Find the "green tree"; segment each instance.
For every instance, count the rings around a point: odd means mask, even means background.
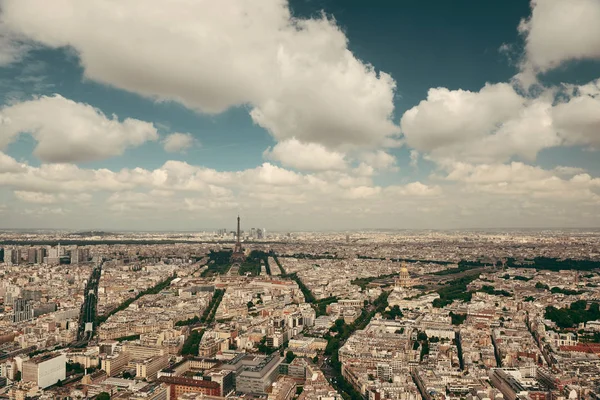
[[[422,361],[424,357],[424,356],[429,354],[429,340],[428,342],[427,340],[423,342],[421,349],[420,356],[420,360]]]
[[[193,330],[190,334],[184,343],[181,351],[181,355],[198,355],[198,350],[200,342],[205,331],[199,331]]]
[[[402,318],[403,314],[401,310],[398,305],[394,305],[390,310],[385,312],[383,316],[384,316],[384,318],[392,320],[397,318]]]
[[[571,310],[575,310],[579,311],[584,310],[587,308],[587,302],[584,300],[579,300],[572,303],[571,302],[570,308]]]
[[[289,364],[290,363],[296,358],[296,355],[292,352],[294,351],[289,351],[286,353],[285,362]]]
[[[467,314],[456,314],[452,312],[449,313],[453,325],[460,325],[466,320],[467,316]]]
[[[96,400],[110,400],[110,394],[106,392],[101,392],[96,396]]]
[[[342,318],[335,320],[335,331],[340,332],[341,332],[342,329],[345,323],[344,319],[340,319]]]

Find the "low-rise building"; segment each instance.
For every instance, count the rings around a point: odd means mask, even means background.
[[[179,377],[172,377],[162,376],[158,381],[167,385],[169,393],[167,398],[170,400],[177,400],[182,394],[191,393],[195,393],[213,396],[220,396],[220,385],[216,382],[199,379],[194,379]]]
[[[161,356],[157,356],[142,360],[136,362],[136,377],[140,378],[144,378],[150,381],[155,380],[157,376],[158,371],[164,368],[168,365],[168,357],[165,355]]]

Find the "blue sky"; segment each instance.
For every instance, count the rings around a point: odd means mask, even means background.
[[[0,0],[0,204],[1,228],[206,229],[226,226],[239,211],[249,223],[278,230],[392,228],[545,227],[597,227],[600,202],[600,88],[599,0],[493,2],[467,1],[380,1],[376,4],[355,0],[267,0],[259,7],[244,0],[182,2],[147,1],[140,13],[140,0],[79,2],[71,0],[51,9],[43,0]]]

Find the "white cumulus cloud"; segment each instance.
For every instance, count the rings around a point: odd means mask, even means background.
[[[526,84],[534,83],[536,74],[546,72],[559,66],[568,60],[600,59],[600,1],[596,0],[531,0],[531,16],[527,19],[523,19],[519,25],[518,29],[525,39],[525,55],[522,66],[523,70],[518,78]]]
[[[405,112],[401,120],[402,131],[409,145],[419,150],[430,151],[440,147],[449,146],[459,143],[480,138],[484,135],[494,130],[498,124],[511,117],[517,115],[525,100],[515,92],[509,84],[502,83],[484,86],[478,93],[464,90],[451,90],[444,88],[433,88],[428,91],[427,99],[422,101],[416,106]]]
[[[278,143],[272,148],[267,149],[264,153],[264,157],[271,160],[278,161],[284,166],[300,170],[315,171],[344,170],[348,167],[343,153],[328,150],[325,146],[315,143],[304,143],[294,138]]]
[[[129,0],[125,1],[85,0],[62,0],[51,4],[45,0],[1,0],[3,28],[50,47],[70,46],[77,52],[87,78],[159,100],[172,100],[203,112],[218,113],[232,106],[248,104],[253,121],[265,128],[280,142],[295,137],[300,141],[319,143],[331,148],[380,145],[398,132],[398,127],[391,121],[396,84],[390,76],[357,59],[348,49],[346,36],[334,21],[323,15],[308,19],[292,18],[287,0],[266,0],[251,2],[246,0],[198,1]]]
[[[108,118],[99,110],[89,105],[75,102],[58,95],[50,97],[44,96],[32,100],[10,105],[0,109],[0,150],[4,149],[22,133],[30,133],[37,142],[34,153],[42,161],[54,163],[77,162],[99,160],[122,154],[128,148],[138,146],[150,140],[155,140],[159,137],[156,129],[151,123],[129,118],[121,122],[115,116]]]
[[[596,91],[592,89],[600,87],[600,78],[599,80],[579,88],[579,95],[572,98],[567,102],[560,103],[554,106],[552,110],[552,116],[556,128],[567,144],[572,145],[578,145],[591,146],[596,149],[600,149],[600,90]]]
[[[185,151],[193,146],[197,143],[193,136],[189,133],[173,133],[166,136],[162,141],[163,147],[167,152],[172,153]]]
[[[397,161],[394,156],[382,150],[377,150],[379,151],[365,153],[361,155],[362,160],[375,169],[380,170],[390,170],[397,171],[396,165]]]
[[[14,195],[20,200],[27,203],[44,204],[50,204],[55,202],[56,200],[55,196],[51,194],[39,192],[19,191],[14,191]]]
[[[63,226],[81,228],[92,226],[145,229],[183,227],[200,230],[208,224],[221,226],[239,211],[265,226],[321,228],[347,223],[349,228],[370,227],[543,226],[554,225],[593,226],[600,222],[597,211],[600,204],[600,179],[576,168],[561,167],[553,171],[518,162],[507,164],[488,164],[452,163],[441,168],[447,173],[437,184],[429,182],[414,182],[384,186],[374,184],[369,176],[355,176],[351,170],[299,173],[266,163],[255,168],[239,171],[223,172],[178,161],[169,161],[154,170],[138,168],[113,171],[102,169],[88,169],[69,164],[47,164],[32,166],[7,157],[9,165],[18,167],[0,171],[0,192],[5,200],[3,218],[4,226],[21,226],[25,223],[35,226]]]
[[[504,83],[486,85],[478,92],[442,88],[430,89],[427,98],[405,113],[401,120],[401,127],[408,145],[439,162],[450,160],[465,160],[471,162],[489,162],[506,161],[515,155],[527,160],[533,160],[541,149],[560,145],[562,141],[553,125],[551,94],[544,94],[537,98],[526,98],[519,95],[511,85]]]

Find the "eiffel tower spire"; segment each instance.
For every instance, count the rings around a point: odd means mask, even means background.
[[[237,230],[236,241],[234,249],[232,256],[232,260],[234,263],[243,261],[245,259],[241,243],[241,238],[240,217],[238,213],[237,222]]]

